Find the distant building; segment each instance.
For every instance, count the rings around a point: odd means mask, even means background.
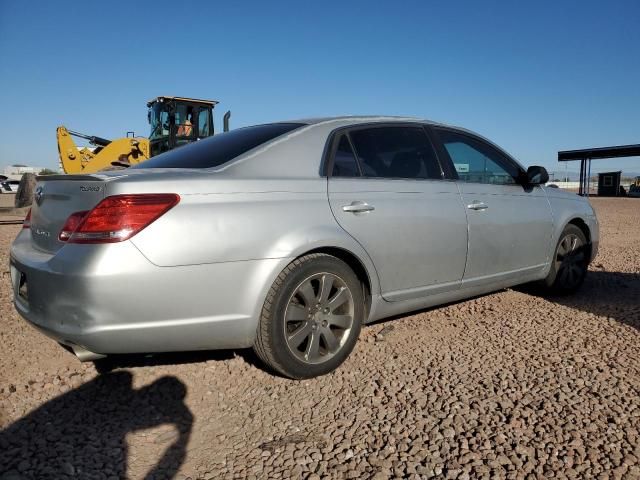
[[[598,174],[598,187],[597,194],[598,196],[611,197],[620,196],[620,191],[621,171],[617,171],[615,172],[603,172]]]
[[[3,175],[12,180],[20,180],[23,174],[28,173],[33,173],[37,174],[46,167],[30,166],[19,164],[15,164],[4,168]]]

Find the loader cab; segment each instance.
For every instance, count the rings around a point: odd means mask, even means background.
[[[150,133],[149,137],[151,157],[186,144],[214,135],[213,109],[218,102],[214,101],[177,97],[169,97],[161,96],[148,102],[148,118],[150,126]]]

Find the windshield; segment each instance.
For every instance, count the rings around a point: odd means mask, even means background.
[[[273,123],[242,128],[219,134],[190,144],[162,154],[131,167],[135,169],[150,168],[210,168],[219,166],[258,146],[304,125],[299,123]]]
[[[158,102],[154,102],[149,109],[150,134],[149,136],[150,140],[161,138],[169,135],[169,112],[168,105]]]

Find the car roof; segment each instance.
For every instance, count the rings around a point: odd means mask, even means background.
[[[276,122],[279,123],[299,123],[307,125],[315,125],[329,123],[344,123],[345,125],[354,124],[373,123],[382,122],[386,123],[393,122],[399,122],[404,123],[409,122],[426,123],[436,125],[441,125],[440,123],[419,117],[409,116],[374,115],[373,115],[341,115],[343,116],[320,117],[314,117],[291,120],[286,122]]]
[[[419,117],[409,116],[373,115],[342,115],[344,116],[322,117],[315,117],[273,122],[269,123],[296,123],[310,127],[319,126],[330,125],[332,129],[343,127],[354,126],[363,124],[380,123],[415,123],[426,124],[432,126],[443,127],[453,129],[471,134],[484,140],[502,150],[499,146],[495,145],[492,141],[474,131],[459,126],[436,121]]]
[[[461,132],[465,132],[480,138],[491,144],[503,152],[503,149],[487,138],[481,135],[476,132],[460,126],[435,121],[423,118],[411,116],[370,115],[343,115],[345,116],[323,117],[316,117],[285,121],[271,122],[274,123],[297,123],[309,126],[331,124],[333,129],[346,126],[375,123],[415,123],[426,124],[433,126],[444,127],[457,130]]]

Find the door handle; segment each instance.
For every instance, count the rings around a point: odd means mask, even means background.
[[[353,201],[350,205],[346,205],[341,208],[345,212],[357,213],[368,212],[375,210],[375,207],[366,203],[362,201]]]
[[[476,201],[475,201],[468,205],[467,204],[467,208],[470,209],[478,211],[484,210],[488,209],[488,205],[482,202]]]

